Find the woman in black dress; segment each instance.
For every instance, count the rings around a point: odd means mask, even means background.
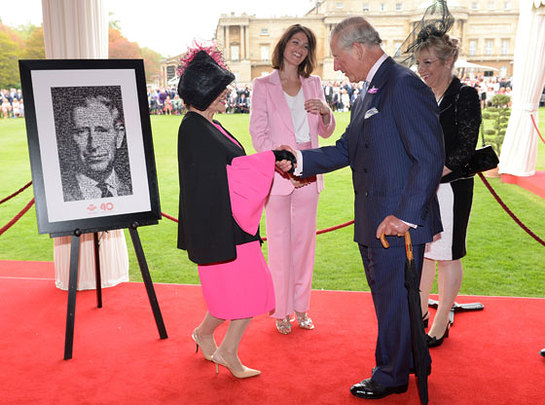
[[[422,36],[414,51],[418,66],[418,73],[434,93],[439,107],[441,125],[444,133],[445,149],[445,165],[443,171],[444,176],[461,167],[471,159],[477,143],[481,119],[480,97],[474,88],[463,84],[452,72],[459,52],[458,41],[445,34],[431,34]],[[444,231],[427,245],[420,286],[422,307],[425,325],[428,317],[427,305],[436,270],[438,279],[439,305],[432,325],[428,333],[428,343],[430,347],[439,346],[448,335],[450,326],[449,313],[461,286],[463,270],[461,259],[466,253],[466,237],[472,201],[474,182],[473,178],[464,178],[454,181],[440,184],[437,192]]]

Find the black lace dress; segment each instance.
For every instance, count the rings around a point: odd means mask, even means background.
[[[481,119],[481,110],[478,92],[472,87],[463,84],[455,76],[439,104],[440,120],[444,135],[446,159],[446,166],[452,170],[459,168],[469,161],[477,144]],[[466,253],[466,237],[473,196],[474,178],[468,178],[439,185],[438,193],[441,215],[444,230],[437,239],[426,247],[426,257],[435,260],[454,260],[462,258]]]

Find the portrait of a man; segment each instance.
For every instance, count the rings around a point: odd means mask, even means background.
[[[64,201],[91,200],[131,195],[133,194],[124,120],[121,91],[121,86],[89,86],[87,87],[51,87],[51,92],[58,152]]]

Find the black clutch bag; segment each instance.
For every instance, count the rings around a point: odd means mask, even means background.
[[[479,149],[476,149],[472,157],[468,163],[462,167],[446,175],[441,178],[441,183],[446,183],[463,178],[473,177],[476,173],[492,169],[498,166],[499,160],[492,146],[491,145],[487,145]]]

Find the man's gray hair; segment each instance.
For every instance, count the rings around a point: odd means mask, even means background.
[[[362,17],[357,16],[353,17],[348,17],[335,26],[331,33],[330,39],[337,38],[337,44],[341,49],[346,49],[351,47],[353,43],[360,43],[369,46],[380,45],[382,41],[378,33],[369,22]]]

